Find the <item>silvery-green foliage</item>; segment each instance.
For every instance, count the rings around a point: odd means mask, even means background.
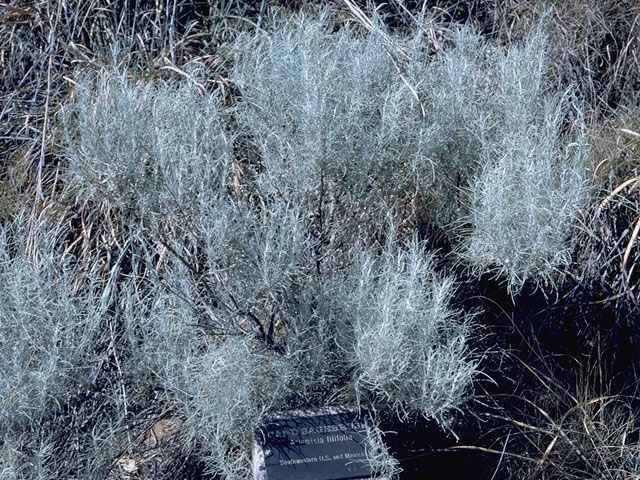
[[[281,295],[305,274],[309,245],[300,207],[273,200],[263,212],[230,201],[212,206],[202,212],[196,224],[201,238],[203,251],[206,255],[207,277],[212,285],[217,287],[220,300],[229,307],[230,312],[260,310],[275,308],[282,302]]]
[[[172,268],[163,282],[170,283],[171,290],[181,292],[183,297],[191,299],[191,306],[200,312],[201,321],[207,325],[211,333],[222,334],[255,334],[271,344],[278,341],[276,332],[271,328],[276,320],[287,322],[287,292],[304,279],[308,271],[309,243],[299,208],[274,201],[264,210],[256,209],[229,199],[214,202],[202,209],[191,225],[196,235],[200,258],[186,257],[187,269],[183,268],[178,276]],[[174,251],[181,251],[180,239],[174,242]]]
[[[205,329],[199,328],[197,319],[190,308],[179,298],[167,292],[155,294],[151,308],[140,317],[145,344],[144,348],[147,368],[153,371],[166,391],[168,402],[184,420],[183,431],[187,439],[197,440],[200,450],[200,454],[211,471],[230,479],[244,478],[250,475],[250,445],[253,429],[258,425],[262,414],[275,408],[281,408],[289,393],[287,385],[294,373],[294,364],[264,348],[264,344],[245,336],[212,337]]]
[[[346,292],[342,298],[353,331],[342,340],[351,350],[351,362],[354,369],[356,394],[361,395],[371,391],[381,403],[389,406],[402,416],[416,412],[445,424],[449,413],[460,406],[469,394],[469,388],[476,373],[476,363],[472,360],[467,344],[470,333],[470,318],[454,310],[450,304],[454,286],[451,278],[439,276],[434,270],[432,257],[416,239],[403,248],[398,248],[389,243],[381,255],[365,253],[346,281]]]
[[[567,114],[573,112],[567,96],[546,92],[544,83],[545,65],[545,38],[538,30],[525,44],[509,48],[505,53],[494,51],[493,58],[496,73],[495,85],[488,107],[492,124],[489,134],[483,138],[479,174],[472,180],[469,194],[470,212],[469,216],[470,230],[465,240],[464,257],[479,271],[493,271],[506,278],[511,293],[517,293],[527,279],[532,279],[538,284],[550,284],[556,270],[570,263],[572,246],[569,241],[580,210],[585,205],[588,189],[587,182],[585,133],[579,117],[571,127],[575,132],[564,134]]]
[[[199,92],[181,84],[133,83],[115,71],[108,71],[98,88],[79,86],[65,118],[77,133],[68,137],[71,179],[82,195],[90,193],[113,202],[134,218],[142,216],[143,226],[153,225],[155,215],[173,232],[154,228],[154,238],[138,238],[131,262],[143,262],[150,271],[152,286],[132,278],[120,280],[111,303],[121,321],[120,336],[125,354],[120,362],[132,391],[161,386],[167,391],[167,401],[184,421],[184,432],[201,447],[201,454],[209,469],[230,479],[247,475],[250,434],[264,411],[281,405],[296,374],[296,363],[287,352],[275,354],[278,341],[274,321],[286,326],[285,296],[305,272],[309,244],[298,204],[271,197],[261,209],[238,200],[227,189],[227,142],[215,97],[201,98]],[[108,128],[107,119],[119,113],[133,122],[133,132]],[[155,269],[153,258],[158,249],[163,249],[163,268]],[[141,159],[164,168],[149,171],[140,166]],[[100,108],[106,109],[103,116],[94,117]],[[175,109],[175,115],[160,115]],[[143,228],[136,235],[150,233]]]
[[[466,209],[463,192],[478,169],[483,138],[489,126],[487,106],[491,93],[491,64],[488,60],[490,48],[482,38],[466,28],[453,32],[446,47],[435,56],[426,58],[421,49],[420,32],[415,41],[408,44],[407,52],[412,56],[407,66],[407,76],[419,94],[425,111],[425,116],[421,124],[421,149],[431,168],[426,170],[420,193],[427,198],[433,224],[449,229],[451,223],[459,219]]]
[[[378,426],[370,422],[366,422],[365,427],[365,449],[366,459],[372,471],[372,477],[377,479],[388,480],[396,480],[402,472],[402,468],[400,467],[399,463],[391,454],[383,439],[383,433]]]
[[[134,81],[115,69],[105,69],[91,74],[78,75],[78,84],[63,116],[65,121],[70,183],[78,189],[77,195],[110,200],[146,227],[152,227],[153,235],[175,252],[196,272],[205,267],[201,274],[193,274],[191,280],[202,287],[206,283],[207,296],[193,299],[208,308],[215,304],[215,318],[225,327],[238,322],[238,317],[268,308],[270,316],[278,306],[278,296],[299,272],[307,246],[303,228],[303,215],[298,205],[271,198],[262,210],[237,201],[228,190],[232,136],[228,131],[228,116],[216,94],[204,94],[190,82]]]
[[[60,234],[44,225],[39,228],[39,238],[28,238],[26,228],[28,220],[26,216],[19,216],[14,220],[0,228],[0,425],[5,428],[36,423],[44,416],[53,412],[69,388],[78,383],[87,382],[96,372],[92,370],[95,366],[90,352],[100,337],[99,328],[100,318],[99,301],[90,293],[76,291],[74,271],[68,259],[63,258],[56,244]]]
[[[121,414],[116,401],[109,397],[108,386],[96,393],[90,416],[86,410],[76,411],[68,404],[92,388],[100,373],[104,352],[100,346],[105,345],[104,320],[105,312],[100,303],[101,285],[90,280],[83,282],[71,258],[65,257],[59,245],[63,233],[62,228],[45,222],[28,230],[30,220],[27,215],[19,215],[0,226],[0,438],[0,470],[2,478],[46,479],[65,478],[89,478],[112,460],[106,455],[92,457],[88,451],[93,448],[105,454],[104,443],[86,432],[96,416],[117,420]]]
[[[575,139],[563,134],[570,103],[545,88],[544,36],[539,29],[523,44],[502,49],[491,45],[466,28],[454,33],[437,56],[425,57],[420,35],[390,43],[377,33],[360,34],[347,28],[329,34],[326,18],[299,17],[274,23],[272,30],[241,37],[232,76],[242,95],[237,115],[260,152],[257,186],[262,195],[285,198],[298,205],[307,213],[311,232],[320,242],[315,256],[325,261],[332,245],[356,245],[407,192],[421,200],[431,222],[455,233],[450,236],[469,263],[479,271],[494,271],[504,275],[512,292],[516,292],[527,278],[543,284],[552,278],[554,271],[568,262],[571,246],[567,243],[579,209],[585,200],[584,135],[578,132]],[[463,223],[466,229],[450,229]]]
[[[567,103],[544,92],[542,45],[535,39],[504,54],[465,29],[456,34],[449,45],[432,57],[424,57],[418,38],[389,43],[377,33],[364,34],[346,25],[330,34],[326,12],[319,18],[295,17],[239,38],[231,76],[241,92],[235,118],[250,146],[238,142],[238,159],[250,171],[238,185],[248,196],[234,195],[229,187],[232,126],[217,96],[200,92],[193,82],[137,81],[109,68],[77,77],[77,86],[64,114],[69,180],[79,198],[91,197],[112,202],[133,219],[154,227],[152,240],[145,228],[138,228],[136,244],[147,267],[149,287],[135,277],[119,282],[108,302],[119,313],[124,375],[131,386],[165,388],[168,402],[184,420],[185,434],[197,443],[210,469],[231,479],[247,476],[250,434],[263,413],[314,399],[362,400],[367,397],[405,416],[416,411],[445,425],[449,414],[466,400],[477,366],[469,352],[470,318],[452,309],[453,280],[435,273],[433,258],[416,239],[405,245],[384,227],[387,213],[420,196],[431,222],[440,226],[466,221],[469,227],[461,249],[472,266],[504,273],[514,291],[529,277],[544,279],[569,257],[565,240],[583,194],[582,143],[570,144],[561,133]],[[374,232],[389,239],[382,251],[372,249]],[[157,253],[165,260],[159,269],[152,260]]]
[[[275,21],[271,29],[240,37],[231,77],[242,93],[237,115],[260,155],[256,185],[263,196],[285,199],[299,206],[307,215],[313,232],[323,246],[329,243],[345,246],[357,242],[386,210],[381,205],[393,205],[410,192],[425,171],[431,172],[429,161],[422,152],[425,142],[419,103],[408,86],[397,73],[397,67],[383,40],[376,34],[359,34],[346,24],[336,33],[329,33],[327,12],[317,18],[298,16],[291,19]]]
[[[37,438],[33,439],[30,443],[35,444],[33,450],[27,451],[21,448],[23,443],[28,442],[27,435],[15,437],[9,434],[3,438],[3,442],[0,446],[0,478],[10,480],[52,480],[57,477],[55,469],[52,465],[51,458],[55,456],[53,445],[49,439]]]
[[[579,113],[570,102],[570,95],[548,91],[545,83],[546,65],[545,47],[546,37],[538,27],[523,44],[500,48],[487,43],[467,29],[454,33],[451,45],[424,66],[424,61],[411,61],[408,74],[424,100],[431,135],[425,136],[429,141],[426,151],[433,164],[434,183],[428,193],[434,210],[434,223],[445,227],[465,223],[468,229],[451,229],[462,234],[453,237],[458,249],[477,272],[491,271],[505,278],[510,292],[517,293],[527,279],[531,279],[539,285],[551,283],[556,271],[570,262],[572,247],[570,241],[580,209],[585,206],[588,189],[585,164],[587,156],[585,129]],[[574,117],[573,123],[567,127],[567,119]]]
[[[21,468],[20,463],[17,458],[17,452],[13,447],[12,442],[5,439],[1,445],[0,443],[0,478],[11,480],[17,480],[25,477],[20,475]]]
[[[63,112],[64,132],[66,136],[66,153],[69,163],[70,183],[78,189],[78,196],[84,198],[107,199],[120,208],[133,211],[151,221],[161,219],[185,220],[224,189],[230,172],[229,157],[232,141],[227,131],[226,119],[218,95],[201,92],[193,82],[133,80],[126,72],[111,68],[104,68],[93,72],[78,75],[72,98]]]
[[[350,403],[354,401],[353,390],[351,386],[351,367],[346,350],[336,341],[350,325],[348,316],[343,315],[345,308],[341,301],[350,287],[340,275],[328,276],[324,278],[309,279],[305,285],[297,285],[287,292],[284,317],[286,318],[288,331],[283,346],[283,353],[296,369],[289,382],[290,388],[294,395],[289,399],[295,406],[304,407],[340,403]]]

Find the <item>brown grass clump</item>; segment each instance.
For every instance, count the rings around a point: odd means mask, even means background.
[[[617,394],[599,382],[597,364],[594,371],[577,364],[575,370],[579,372],[571,389],[554,377],[559,372],[551,370],[543,372],[524,365],[539,381],[538,387],[510,400],[522,407],[519,415],[511,414],[505,419],[513,425],[511,430],[512,448],[507,445],[504,450],[517,460],[510,465],[510,478],[543,479],[575,479],[598,478],[613,480],[636,478],[640,471],[640,449],[638,438],[637,398]]]

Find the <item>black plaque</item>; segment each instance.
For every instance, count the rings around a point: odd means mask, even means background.
[[[365,453],[364,436],[366,417],[355,410],[330,408],[312,411],[291,413],[287,415],[273,416],[265,419],[263,427],[256,433],[254,445],[254,477],[258,480],[318,480],[363,479],[371,477],[372,472]]]

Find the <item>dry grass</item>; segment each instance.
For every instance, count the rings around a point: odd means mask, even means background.
[[[538,388],[511,400],[522,405],[521,415],[516,415],[512,412],[504,419],[511,423],[513,444],[518,446],[517,450],[506,450],[528,458],[526,462],[518,462],[511,474],[513,478],[542,479],[575,479],[598,478],[613,480],[636,478],[640,473],[638,434],[637,398],[619,395],[602,386],[592,371],[577,364],[575,368],[579,372],[572,388],[568,388],[555,378],[557,371],[542,372],[525,365],[538,380]]]
[[[627,303],[637,306],[638,300],[636,291],[640,278],[635,266],[640,258],[640,251],[638,241],[640,210],[639,178],[640,156],[640,138],[638,134],[638,114],[624,110],[616,117],[602,120],[593,124],[591,137],[595,152],[593,171],[601,186],[599,195],[588,211],[584,212],[579,242],[579,247],[576,274],[584,284],[591,283],[598,292],[593,301],[610,303],[614,309]]]

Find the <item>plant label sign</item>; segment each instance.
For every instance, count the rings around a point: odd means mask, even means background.
[[[365,417],[350,409],[329,408],[300,412],[291,412],[287,415],[279,415],[266,418],[262,427],[255,435],[253,454],[254,480],[318,480],[361,479],[371,478],[372,472],[365,453]]]

